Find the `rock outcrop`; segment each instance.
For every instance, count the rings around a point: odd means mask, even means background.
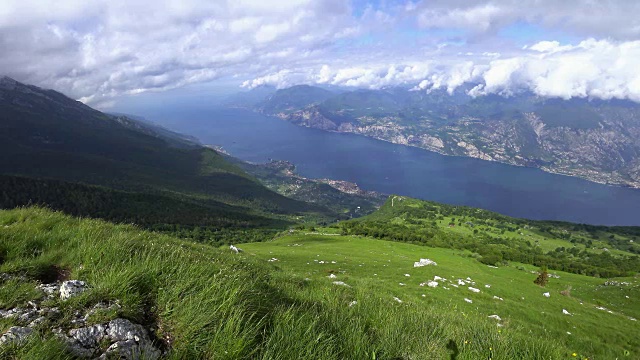
[[[64,315],[57,307],[43,306],[60,301],[65,301],[86,291],[90,288],[87,283],[77,280],[69,280],[61,283],[41,284],[36,287],[42,291],[42,297],[37,300],[29,301],[25,306],[8,309],[0,309],[0,318],[9,319],[20,326],[14,326],[0,336],[0,347],[11,344],[16,345],[22,345],[37,330],[43,334],[51,333],[66,345],[68,352],[75,357],[85,359],[159,359],[164,353],[155,345],[150,331],[142,325],[123,318],[116,318],[108,322],[97,324],[90,324],[90,318],[99,312],[108,313],[116,313],[121,307],[117,301],[107,303],[101,302],[84,311],[76,310],[72,313]],[[3,279],[10,275],[0,274]]]
[[[90,358],[107,359],[116,356],[121,359],[158,359],[162,355],[161,351],[154,346],[147,330],[142,326],[125,319],[117,318],[105,324],[101,324],[80,328],[70,330],[67,335],[60,333],[58,335],[67,345],[70,353],[80,358]],[[109,346],[104,351],[102,345],[105,341]]]

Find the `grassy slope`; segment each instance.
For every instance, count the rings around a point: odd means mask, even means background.
[[[91,290],[68,302],[53,301],[66,316],[55,323],[44,324],[39,330],[39,336],[22,348],[2,348],[2,358],[39,359],[68,358],[47,328],[70,326],[66,320],[75,310],[87,308],[100,301],[119,300],[123,308],[116,313],[103,313],[89,321],[100,323],[115,317],[124,317],[157,328],[155,335],[171,341],[170,359],[235,359],[244,358],[267,359],[428,359],[449,357],[450,348],[458,348],[460,360],[486,358],[493,354],[492,359],[554,359],[568,357],[571,349],[552,339],[539,339],[528,334],[528,329],[510,324],[500,333],[493,320],[476,315],[471,308],[463,312],[457,304],[426,306],[408,293],[397,293],[407,301],[400,304],[391,299],[376,279],[339,274],[354,287],[334,286],[322,275],[308,275],[300,271],[279,270],[263,261],[269,251],[278,251],[277,257],[295,248],[284,245],[282,240],[264,247],[265,252],[259,260],[247,253],[241,255],[142,231],[131,226],[115,225],[95,220],[81,220],[44,210],[31,208],[0,212],[0,272],[28,275],[29,281],[6,281],[0,284],[0,308],[19,306],[40,295],[34,290],[36,280],[51,277],[52,270],[62,268],[68,270],[71,278],[85,280],[92,286]],[[308,241],[302,249],[320,254],[323,248],[329,252],[326,257],[344,251],[335,243],[326,243],[323,237],[293,237],[283,241]],[[419,253],[408,245],[396,244],[401,253],[412,258],[401,261],[404,265]],[[0,331],[7,330],[13,320],[0,320]],[[365,248],[359,245],[360,256],[366,256]],[[347,306],[353,300],[359,301],[354,307]],[[259,249],[255,245],[247,246],[252,251]]]
[[[640,265],[640,247],[638,243],[640,228],[634,227],[615,227],[595,226],[558,222],[535,221],[513,218],[485,210],[460,206],[454,206],[396,196],[392,196],[378,211],[364,217],[340,224],[348,234],[368,235],[385,239],[439,247],[449,247],[461,249],[472,249],[480,260],[492,257],[496,259],[487,263],[496,263],[502,260],[523,259],[519,261],[538,265],[545,264],[556,269],[595,276],[619,273],[637,273]]]
[[[514,218],[486,210],[461,206],[455,206],[403,197],[395,197],[402,199],[391,206],[390,200],[377,212],[361,219],[392,221],[410,226],[405,217],[414,209],[418,209],[427,206],[433,209],[432,213],[435,217],[435,227],[457,235],[468,236],[479,233],[491,236],[498,236],[516,238],[534,243],[542,249],[546,251],[554,250],[558,247],[576,247],[596,253],[601,253],[606,247],[614,254],[632,256],[633,252],[617,250],[615,246],[619,242],[622,248],[633,248],[640,253],[640,246],[630,241],[640,239],[640,227],[617,227],[595,226],[553,221],[539,221]],[[420,218],[419,223],[414,225],[428,225],[433,226],[433,218]],[[616,240],[614,245],[610,242],[612,234]],[[584,245],[591,239],[591,246]],[[571,239],[575,240],[572,244]]]
[[[330,283],[329,273],[338,274],[336,279],[351,285],[358,301],[366,301],[371,295],[388,301],[387,307],[397,307],[391,297],[399,297],[407,311],[430,310],[448,314],[457,321],[450,326],[444,326],[441,341],[451,336],[462,349],[461,358],[476,359],[487,358],[486,350],[491,346],[495,349],[493,358],[534,358],[534,356],[514,356],[511,349],[502,346],[503,339],[515,334],[527,334],[532,343],[558,346],[565,351],[549,358],[571,358],[574,351],[580,358],[599,359],[625,358],[625,351],[631,351],[631,357],[640,357],[640,327],[628,317],[640,318],[640,283],[636,277],[619,280],[632,282],[629,286],[603,287],[604,279],[553,271],[561,278],[551,278],[546,289],[533,284],[536,275],[531,273],[535,268],[531,266],[516,264],[495,269],[482,264],[469,257],[469,253],[457,250],[433,248],[351,236],[337,236],[314,234],[293,234],[272,242],[241,245],[247,253],[263,260],[277,258],[276,265],[293,276],[310,278],[312,282]],[[470,277],[482,292],[476,294],[468,290],[468,285],[456,288],[446,281],[436,288],[422,287],[418,284],[433,279],[436,275],[454,281]],[[465,333],[456,328],[462,322],[466,324],[484,324],[488,316],[495,314],[501,316],[503,327],[486,328],[491,332]],[[437,262],[437,266],[414,268],[413,262],[426,257]],[[560,291],[572,286],[571,297],[561,296]],[[614,313],[598,310],[595,306],[603,306]],[[550,299],[541,295],[548,290],[551,294]],[[563,315],[562,309],[568,310],[573,316]],[[492,296],[500,296],[504,301],[496,300]],[[472,304],[465,302],[464,298],[472,299]]]

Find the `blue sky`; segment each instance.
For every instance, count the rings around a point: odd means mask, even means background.
[[[640,99],[640,75],[636,71],[640,57],[640,2],[605,0],[308,0],[91,0],[63,0],[52,2],[33,0],[4,0],[0,12],[0,69],[18,80],[58,90],[96,107],[109,108],[118,98],[133,101],[144,93],[181,92],[187,97],[195,89],[233,91],[263,85],[283,87],[304,83],[374,89],[402,85],[421,91],[441,88],[452,91],[464,83],[481,84],[470,93],[479,97],[489,93],[508,94],[524,87],[542,96]]]

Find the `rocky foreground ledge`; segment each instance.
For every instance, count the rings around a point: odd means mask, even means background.
[[[13,326],[0,337],[0,347],[22,345],[38,334],[52,333],[65,344],[69,353],[79,358],[90,359],[160,359],[164,353],[158,348],[159,341],[152,340],[151,331],[143,326],[122,318],[116,318],[112,320],[90,325],[91,319],[107,313],[116,313],[120,306],[117,302],[108,303],[100,302],[84,312],[76,311],[70,319],[65,317],[59,308],[45,305],[58,301],[63,303],[89,289],[89,285],[82,281],[76,280],[69,280],[63,282],[39,285],[38,289],[43,292],[43,297],[39,300],[28,302],[26,307],[0,310],[0,318],[11,319],[19,326]],[[1,274],[0,278],[7,280],[9,275]]]

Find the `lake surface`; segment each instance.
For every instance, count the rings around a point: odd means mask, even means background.
[[[445,156],[420,149],[393,144],[356,135],[333,133],[296,126],[279,119],[237,109],[204,109],[200,108],[163,110],[157,108],[140,114],[175,130],[197,136],[204,144],[219,145],[236,157],[253,162],[265,162],[270,159],[287,160],[295,164],[300,175],[312,178],[329,178],[355,182],[363,189],[402,195],[446,203],[479,207],[512,216],[534,219],[559,220],[593,224],[620,225],[640,225],[640,190],[602,185],[575,178],[547,173],[537,169],[518,167],[469,158]]]

